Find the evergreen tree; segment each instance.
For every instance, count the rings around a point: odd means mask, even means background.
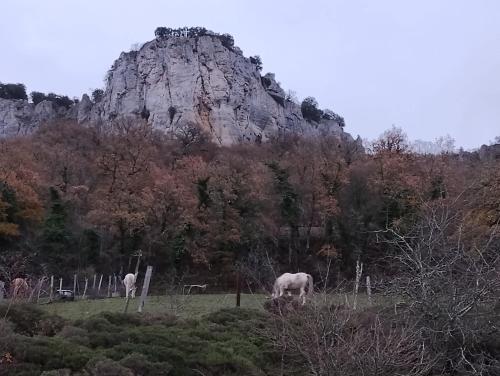
[[[65,205],[56,189],[52,187],[50,189],[50,199],[51,205],[45,220],[42,231],[42,253],[45,261],[54,269],[62,268],[72,262],[72,236],[67,227],[67,211]]]

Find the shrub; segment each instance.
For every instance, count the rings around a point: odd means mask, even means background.
[[[78,344],[84,346],[89,346],[89,342],[88,333],[86,330],[70,325],[68,325],[63,327],[57,336],[62,338],[70,342]]]
[[[33,91],[30,95],[32,100],[35,105],[45,100],[52,102],[55,106],[68,108],[72,106],[75,102],[67,96],[58,95],[54,93],[44,94],[44,93]]]
[[[93,102],[96,103],[101,101],[104,95],[104,90],[100,89],[94,89],[91,95],[92,99]]]
[[[327,109],[326,108],[323,112],[323,113],[322,117],[327,120],[332,120],[336,122],[342,128],[346,127],[345,126],[345,121],[343,117],[337,114],[331,110]]]
[[[25,363],[14,363],[7,366],[2,369],[0,366],[0,376],[37,376],[41,374],[40,366],[35,364]]]
[[[176,116],[177,111],[176,107],[172,106],[170,106],[168,110],[170,122],[170,124],[172,124],[175,114]]]
[[[26,88],[24,84],[19,83],[15,84],[4,84],[0,83],[0,98],[9,99],[18,99],[27,100]]]
[[[116,313],[103,313],[88,319],[75,321],[74,326],[66,325],[53,337],[40,336],[26,337],[13,332],[13,324],[7,323],[0,327],[0,334],[7,334],[16,338],[11,348],[6,349],[11,352],[16,364],[25,364],[18,374],[39,374],[44,371],[49,375],[64,375],[67,370],[93,375],[161,375],[165,374],[180,375],[195,375],[194,369],[206,375],[254,375],[275,374],[274,370],[266,372],[274,366],[269,356],[272,352],[268,342],[260,333],[265,330],[268,320],[267,315],[259,311],[247,309],[226,309],[209,315],[200,320],[177,321],[170,315],[145,316]],[[59,322],[51,317],[44,317],[45,322]]]
[[[34,91],[30,93],[30,95],[32,102],[36,105],[44,100],[46,100],[46,96],[45,94],[41,92]]]
[[[66,322],[64,319],[58,316],[49,316],[42,319],[38,322],[37,327],[37,333],[46,336],[53,336],[60,332],[64,326]]]
[[[14,346],[12,353],[16,361],[35,364],[40,366],[44,370],[50,370],[68,368],[76,371],[82,369],[92,356],[92,352],[88,349],[65,341],[61,338],[55,337],[50,338],[41,336],[31,337],[27,337],[19,336]]]
[[[103,359],[95,362],[91,360],[87,368],[91,375],[98,376],[132,376],[135,374],[131,370],[119,364],[119,363],[109,359]]]
[[[263,76],[262,78],[261,76],[261,82],[264,87],[267,88],[272,84],[272,81],[267,77]]]
[[[434,364],[433,354],[422,346],[423,341],[422,334],[414,324],[407,322],[405,317],[395,315],[386,321],[376,310],[355,311],[341,307],[322,305],[311,305],[306,308],[307,313],[299,312],[291,313],[285,317],[276,317],[274,331],[270,331],[276,346],[289,358],[284,361],[291,364],[295,363],[297,368],[303,370],[301,374],[308,374],[354,376],[367,372],[371,375],[384,376],[399,374],[418,376],[428,375]]]
[[[15,340],[14,325],[9,321],[4,319],[0,319],[0,360],[9,349],[10,349],[13,344]]]
[[[5,305],[0,305],[0,317],[5,317],[14,324],[14,329],[16,333],[27,335],[31,336],[37,334],[40,321],[48,317],[46,313],[36,306],[28,304],[16,304],[9,307]]]
[[[232,35],[228,34],[223,34],[219,36],[219,38],[221,41],[223,46],[224,46],[229,49],[232,49],[234,46],[234,39]]]
[[[61,107],[69,108],[74,102],[67,96],[63,96],[52,93],[47,94],[47,100],[52,101],[56,106]]]
[[[301,111],[304,118],[305,119],[309,121],[313,121],[318,122],[320,121],[323,115],[323,110],[322,112],[319,108],[318,110],[318,104],[315,98],[311,97],[306,97],[303,101],[301,105]]]
[[[136,375],[153,376],[159,376],[168,374],[172,368],[170,364],[166,362],[153,362],[149,361],[145,355],[138,353],[132,353],[121,360],[120,363],[123,366],[133,371]]]
[[[260,57],[261,56],[255,55],[250,57],[250,62],[256,66],[257,70],[262,71],[263,67],[262,65],[262,61]]]

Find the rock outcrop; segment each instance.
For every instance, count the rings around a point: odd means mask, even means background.
[[[258,68],[235,47],[227,47],[217,36],[206,35],[194,37],[175,36],[158,38],[144,44],[139,50],[121,54],[108,73],[104,98],[91,109],[89,116],[79,112],[79,120],[87,116],[94,121],[102,120],[108,121],[123,115],[143,116],[157,129],[174,134],[184,127],[194,124],[199,126],[219,144],[228,145],[243,141],[252,141],[258,138],[264,140],[277,133],[290,132],[302,134],[315,134],[319,132],[328,132],[351,139],[335,121],[323,120],[319,123],[311,123],[304,120],[299,105],[287,99],[283,90],[276,81],[273,74],[260,75]]]
[[[60,118],[65,118],[72,117],[71,111],[64,108],[56,108],[51,101],[43,101],[35,105],[25,100],[13,100],[0,98],[0,137],[8,137],[20,135],[26,135],[34,131],[41,124],[45,122]]]
[[[287,98],[284,91],[276,81],[273,73],[262,76],[255,61],[245,57],[240,50],[214,34],[191,36],[180,34],[159,37],[146,43],[138,50],[124,53],[115,61],[107,75],[104,95],[98,103],[93,103],[86,94],[81,101],[65,112],[54,108],[51,103],[42,102],[35,106],[25,101],[0,100],[0,135],[27,134],[41,122],[59,117],[73,118],[83,124],[103,124],[123,116],[135,116],[144,118],[156,129],[172,135],[182,131],[184,127],[198,126],[218,144],[225,145],[254,140],[265,140],[273,135],[288,132],[306,135],[321,134],[325,132],[336,135],[343,141],[353,141],[352,137],[341,128],[335,120],[322,119],[319,123],[306,121],[302,115],[300,106]]]

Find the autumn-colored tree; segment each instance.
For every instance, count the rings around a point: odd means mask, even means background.
[[[9,142],[5,141],[0,141],[0,241],[10,239],[19,236],[23,225],[35,224],[40,221],[42,213],[42,208],[39,196],[37,192],[40,182],[37,172],[36,163],[33,159],[28,147],[28,143],[21,140],[14,140]]]
[[[102,141],[96,158],[98,183],[90,194],[91,207],[87,215],[87,220],[101,233],[103,238],[118,237],[118,244],[106,244],[107,257],[112,261],[117,257],[122,267],[127,256],[140,246],[141,233],[145,230],[147,212],[151,199],[150,190],[152,185],[151,172],[153,165],[152,131],[151,126],[144,122],[137,122],[130,119],[123,119],[114,123],[112,128],[105,134],[101,135]],[[116,248],[117,256],[112,250],[108,247]]]

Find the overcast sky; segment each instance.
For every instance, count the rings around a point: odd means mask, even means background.
[[[412,1],[390,0],[365,1],[303,0],[196,0],[140,0],[71,0],[0,0],[0,82],[23,82],[28,89],[80,97],[83,93],[102,86],[105,73],[122,50],[129,50],[132,44],[153,39],[156,26],[203,26],[217,32],[232,34],[246,56],[258,54],[263,59],[264,72],[274,72],[285,90],[294,90],[300,98],[314,95],[321,107],[330,108],[345,117],[347,131],[371,140],[393,125],[402,127],[412,139],[432,140],[449,133],[461,146],[472,149],[500,135],[500,0],[418,0]]]

